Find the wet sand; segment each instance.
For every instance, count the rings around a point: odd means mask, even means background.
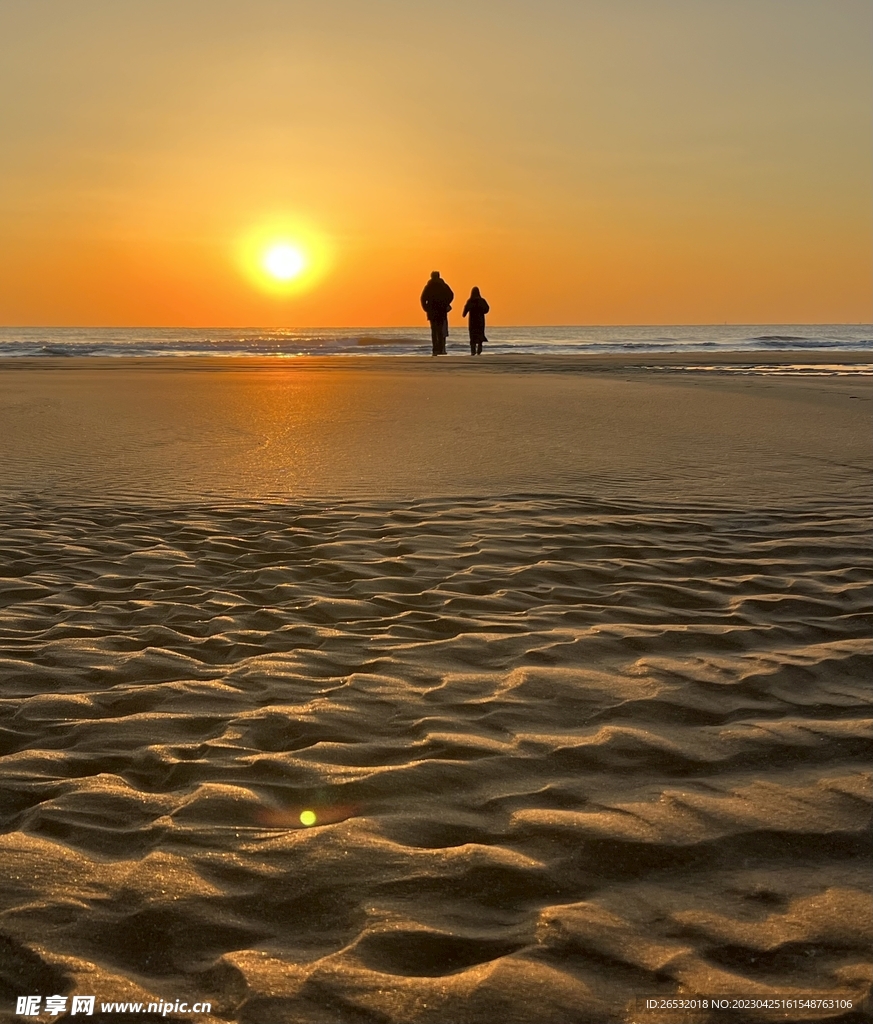
[[[437,496],[563,493],[594,498],[621,497],[643,502],[710,500],[763,503],[787,500],[867,499],[871,479],[871,377],[742,375],[726,370],[749,363],[748,354],[731,359],[719,353],[725,372],[675,372],[664,357],[645,354],[642,366],[626,357],[381,358],[238,360],[205,359],[131,360],[48,359],[0,361],[0,466],[4,493],[68,499],[196,500],[382,497],[414,499]],[[812,354],[781,353],[781,363],[794,364]],[[708,353],[697,362],[711,366],[716,359]]]
[[[870,378],[676,371],[667,359],[591,359],[192,361],[11,360],[0,368],[0,800],[0,997],[4,1013],[21,994],[92,994],[103,1000],[211,1002],[210,1014],[173,1013],[160,1019],[247,1022],[467,1022],[867,1020],[860,1001],[870,985],[870,484],[873,467]],[[830,1000],[813,1008],[659,1011],[634,1001],[675,997]],[[785,363],[815,365],[816,354],[785,354]]]

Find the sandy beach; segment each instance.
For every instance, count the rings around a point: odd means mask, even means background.
[[[869,703],[873,380],[830,370],[832,353],[782,353],[765,359],[797,373],[749,372],[749,355],[661,356],[235,360],[16,359],[0,363],[0,813],[0,996],[5,1007],[27,993],[97,996],[96,1022],[101,1001],[141,1001],[135,1019],[263,1024],[534,1024],[868,1019],[871,970]],[[747,1001],[737,1010],[711,1008],[713,997]],[[679,1014],[660,1000],[691,1000]],[[841,370],[866,361],[841,353]]]

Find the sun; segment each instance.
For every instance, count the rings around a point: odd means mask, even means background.
[[[317,285],[328,272],[331,263],[329,242],[324,232],[299,218],[278,215],[264,218],[258,226],[251,228],[240,236],[237,245],[237,259],[239,268],[254,287],[281,300],[301,295]]]
[[[305,256],[298,246],[289,243],[279,242],[268,247],[264,254],[262,264],[265,271],[278,281],[285,282],[294,280],[306,269],[307,261]]]

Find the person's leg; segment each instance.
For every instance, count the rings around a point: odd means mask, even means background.
[[[446,347],[448,332],[448,326],[447,317],[444,317],[441,322],[440,329],[441,327],[441,341],[440,350],[441,354],[446,354]]]
[[[471,356],[476,356],[476,341],[472,336],[470,339],[470,344]]]
[[[435,320],[430,321],[432,340],[432,355],[437,356],[440,352],[440,338],[439,321]]]

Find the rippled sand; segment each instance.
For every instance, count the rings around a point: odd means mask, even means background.
[[[856,430],[870,414],[868,383],[763,383],[705,382],[506,369],[488,376],[406,369],[406,396],[429,390],[438,412],[419,435],[416,403],[394,406],[387,421],[404,437],[444,441],[413,466],[359,468],[351,486],[340,413],[328,434],[273,430],[274,444],[313,455],[320,435],[321,487],[347,497],[318,497],[318,472],[300,464],[284,497],[272,454],[243,479],[225,471],[260,443],[225,400],[279,386],[271,375],[197,375],[177,422],[159,421],[178,444],[140,454],[139,496],[133,471],[105,472],[99,451],[115,429],[115,468],[131,465],[131,418],[97,428],[101,407],[69,370],[6,378],[25,417],[43,402],[42,426],[31,433],[31,479],[6,404],[0,586],[0,814],[0,998],[8,1009],[18,994],[89,993],[107,999],[211,1001],[211,1021],[405,1024],[728,1020],[723,1011],[664,1015],[635,1008],[633,1000],[677,994],[787,998],[809,993],[853,1000],[856,1010],[747,1011],[732,1020],[865,1020],[859,1001],[870,985],[870,599],[869,436]],[[483,465],[480,493],[457,499],[473,461],[445,453],[473,378],[485,450],[501,441],[521,462]],[[564,460],[558,487],[518,487],[549,463],[548,445],[530,455],[525,438],[544,430],[543,394],[567,413],[550,438]],[[746,413],[720,429],[771,439],[769,447],[726,452],[717,466],[701,456],[716,436],[706,411],[739,402]],[[591,436],[574,463],[566,418],[575,407],[612,446],[611,471],[582,476]],[[216,451],[195,482],[172,480],[172,468],[196,463],[184,439],[194,407]],[[348,370],[362,397],[345,415],[355,424],[393,384],[380,370]],[[625,383],[637,398],[626,439],[601,426]],[[109,407],[138,374],[110,370],[90,381]],[[645,489],[647,418],[664,451]],[[226,403],[207,417],[206,387],[219,387]],[[171,402],[178,373],[151,397]],[[223,414],[231,424],[225,442],[213,426]]]

